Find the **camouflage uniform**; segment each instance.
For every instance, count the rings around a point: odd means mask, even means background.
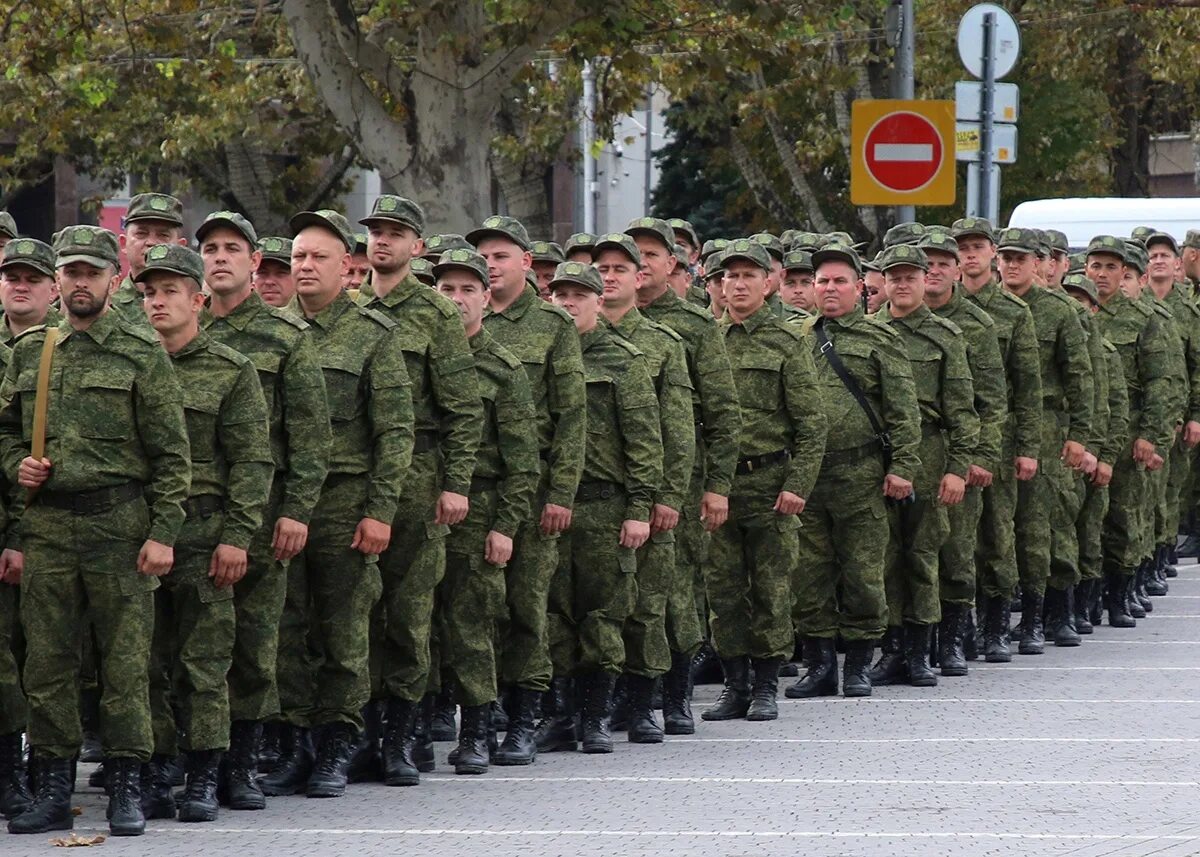
[[[16,337],[13,333],[4,314],[0,311],[0,343],[11,349],[15,341]],[[61,321],[63,317],[61,313],[55,306],[51,305],[41,323],[48,326],[56,326]]]
[[[27,725],[25,697],[21,685],[21,669],[18,663],[18,639],[21,635],[19,617],[19,585],[0,583],[0,738],[16,734],[18,742]],[[8,498],[11,488],[9,477],[5,474],[0,480],[0,526],[5,534],[5,546],[9,546],[8,532],[15,529],[16,520],[8,514],[9,502]],[[13,351],[5,344],[0,350],[0,366],[7,369]]]
[[[181,201],[172,196],[158,193],[145,193],[136,195],[131,199],[123,221],[126,227],[131,223],[141,220],[150,220],[159,221],[182,227],[183,223],[183,207]],[[131,275],[127,275],[110,298],[110,307],[125,321],[151,330],[143,305],[143,297],[141,291],[134,282]]]

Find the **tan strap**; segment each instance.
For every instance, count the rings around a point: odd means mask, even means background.
[[[40,460],[45,456],[45,450],[50,374],[54,347],[58,338],[58,327],[48,327],[46,332],[40,357],[37,379],[32,432],[31,457]]]

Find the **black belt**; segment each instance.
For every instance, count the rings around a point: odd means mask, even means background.
[[[433,451],[438,448],[440,439],[438,432],[431,430],[424,430],[415,432],[413,452],[415,454]]]
[[[134,480],[121,485],[84,491],[72,492],[49,490],[40,490],[36,496],[36,503],[47,507],[66,510],[76,515],[94,515],[109,511],[117,505],[143,496],[144,491],[143,484]]]
[[[624,486],[614,482],[604,481],[580,482],[575,495],[576,502],[585,502],[604,499],[610,499],[624,493]]]
[[[474,494],[497,490],[500,481],[497,477],[477,476],[472,476],[469,489],[470,494]]]
[[[218,512],[223,512],[225,508],[225,502],[223,498],[213,495],[201,495],[195,497],[191,497],[184,501],[183,506],[186,518],[192,518],[207,517]]]
[[[932,421],[922,421],[921,426],[922,439],[927,439],[936,436],[942,432],[942,427],[939,423]]]
[[[703,443],[703,429],[704,427],[702,423],[695,423],[695,441],[697,445]]]
[[[739,475],[744,475],[763,468],[788,461],[792,456],[791,451],[787,449],[783,449],[756,456],[747,457],[739,459],[736,466],[735,473]]]
[[[856,463],[874,457],[879,457],[883,454],[879,442],[874,440],[869,443],[861,446],[847,449],[829,451],[825,452],[822,461],[822,466],[838,466]]]

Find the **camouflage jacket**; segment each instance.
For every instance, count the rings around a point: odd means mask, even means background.
[[[1171,392],[1172,367],[1169,351],[1168,332],[1164,327],[1160,316],[1150,307],[1139,301],[1132,301],[1119,291],[1101,307],[1096,317],[1103,335],[1117,350],[1122,360],[1129,418],[1128,434],[1131,439],[1143,438],[1164,449],[1174,440],[1174,424],[1171,412]]]
[[[0,343],[11,348],[16,338],[11,329],[3,312],[0,312]],[[47,308],[47,312],[42,324],[49,326],[56,326],[63,318],[62,313],[54,306],[52,305]]]
[[[1183,283],[1175,283],[1165,297],[1163,301],[1174,317],[1176,331],[1181,341],[1183,364],[1182,368],[1186,377],[1186,396],[1182,417],[1184,421],[1200,421],[1200,310],[1190,298]]]
[[[145,312],[142,293],[130,276],[126,276],[118,288],[110,297],[110,307],[125,321],[141,327],[148,331],[153,331]]]

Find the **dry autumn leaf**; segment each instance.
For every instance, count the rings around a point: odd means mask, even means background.
[[[69,836],[63,837],[53,838],[49,840],[51,844],[57,847],[82,847],[93,846],[103,844],[106,840],[106,836],[99,834],[92,836],[80,836],[72,832]]]

